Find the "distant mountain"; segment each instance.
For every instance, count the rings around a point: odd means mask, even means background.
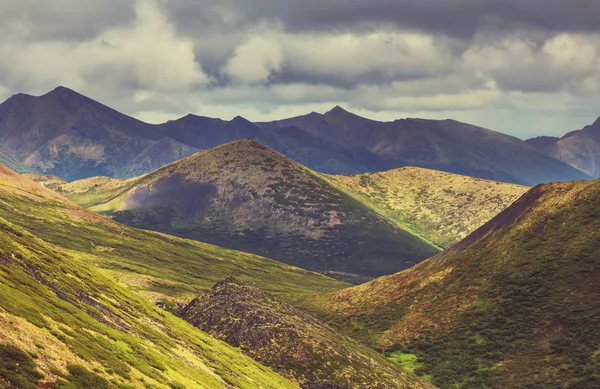
[[[600,178],[600,118],[594,123],[577,131],[572,131],[561,138],[555,137],[540,137],[529,139],[526,142],[551,156],[568,164],[578,169],[595,178]]]
[[[53,174],[69,180],[98,175],[127,175],[141,173],[189,154],[194,151],[188,147],[162,135],[155,127],[122,114],[95,101],[66,88],[59,87],[44,96],[36,97],[20,94],[13,96],[0,105],[0,149],[25,164],[43,173]]]
[[[600,342],[600,292],[597,286],[600,273],[600,180],[545,184],[533,188],[511,206],[456,245],[439,255],[403,272],[374,280],[366,284],[308,300],[307,305],[330,323],[356,338],[387,351],[388,356],[411,366],[418,374],[430,376],[435,385],[442,388],[600,388],[598,349]]]
[[[252,140],[237,141],[195,154],[143,176],[126,180],[96,177],[56,186],[55,190],[100,213],[111,216],[114,220],[135,227],[154,230],[267,256],[302,268],[335,274],[344,278],[356,275],[373,277],[406,268],[440,252],[424,240],[400,228],[363,203],[333,186],[319,174]]]
[[[336,332],[313,317],[259,288],[229,278],[196,298],[179,313],[180,317],[213,336],[237,348],[255,360],[273,369],[306,389],[322,388],[333,389],[360,388],[368,389],[409,388],[434,388],[429,384],[418,380],[415,376],[385,360],[381,355]]]
[[[3,159],[0,153],[0,160],[11,161],[11,166],[22,172],[36,171],[58,176],[69,181],[94,176],[131,177],[152,171],[169,163],[202,150],[244,138],[253,138],[278,150],[303,163],[311,163],[323,170],[339,173],[353,173],[369,169],[361,164],[361,160],[368,160],[370,156],[363,156],[360,151],[346,150],[296,128],[288,128],[279,134],[263,129],[240,117],[227,121],[193,115],[159,125],[151,125],[129,117],[67,88],[59,87],[45,95],[37,97],[21,94],[15,95],[0,105],[0,152],[7,154]]]
[[[415,166],[501,181],[530,185],[551,181],[566,181],[576,179],[589,179],[590,177],[563,163],[547,156],[517,138],[482,128],[451,120],[402,119],[391,122],[382,122],[366,119],[346,111],[340,107],[336,107],[323,115],[316,113],[269,123],[260,123],[261,127],[281,130],[286,127],[294,126],[330,142],[348,148],[359,148],[372,156],[372,164],[368,165],[369,171],[380,171],[405,166]]]
[[[438,247],[447,248],[461,240],[509,206],[530,188],[524,186],[498,182],[427,169],[411,167],[405,167],[384,172],[363,174],[348,176],[336,175],[327,177],[335,186],[357,198],[391,220],[395,222],[402,228],[410,231]]]
[[[78,207],[59,195],[0,165],[0,185],[2,196],[0,204],[0,343],[0,387],[20,389],[53,388],[89,388],[108,389],[131,388],[298,388],[298,386],[231,347],[157,307],[132,291],[116,284],[126,273],[137,282],[136,291],[141,292],[140,286],[154,284],[160,291],[161,278],[149,277],[149,271],[157,262],[170,263],[171,268],[154,274],[165,280],[172,277],[186,260],[171,257],[172,249],[182,253],[187,250],[194,259],[193,265],[203,269],[228,268],[227,262],[234,263],[227,271],[247,265],[260,263],[277,271],[275,262],[237,253],[235,261],[226,258],[225,249],[218,256],[212,256],[195,243],[135,230],[119,225]],[[296,287],[305,288],[305,282],[320,280],[326,285],[330,280],[318,275],[285,267],[283,279],[288,282],[301,273],[307,277]],[[189,279],[185,283],[200,291],[200,286]],[[262,268],[254,275],[271,274],[267,268]],[[197,270],[192,277],[210,277]],[[137,260],[139,269],[131,274]],[[105,261],[113,255],[114,262]]]
[[[404,166],[418,166],[496,180],[524,184],[590,178],[581,172],[545,154],[516,138],[481,128],[450,120],[403,119],[392,122],[379,122],[357,116],[338,107],[323,115],[315,113],[279,121],[254,124],[239,116],[229,121],[191,115],[159,125],[151,125],[129,117],[64,87],[60,87],[40,97],[17,94],[0,105],[0,151],[40,173],[56,175],[69,181],[99,175],[125,178],[147,173],[178,159],[221,144],[245,138],[251,138],[317,171],[338,174],[348,174],[387,170]]]

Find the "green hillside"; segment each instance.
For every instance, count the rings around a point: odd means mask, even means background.
[[[387,351],[389,355],[415,369],[416,373],[432,376],[434,384],[442,388],[594,388],[600,387],[600,293],[597,287],[600,276],[600,181],[545,184],[532,189],[514,204],[460,243],[443,253],[408,270],[357,287],[310,299],[306,304],[330,323],[356,338]]]
[[[0,387],[20,389],[47,388],[67,389],[78,388],[118,389],[133,388],[293,388],[297,386],[244,356],[240,352],[194,328],[185,322],[154,306],[135,294],[120,287],[106,277],[89,267],[86,261],[73,257],[0,217]]]
[[[127,180],[96,177],[59,185],[52,181],[53,189],[92,210],[111,217],[116,221],[135,227],[157,231],[269,257],[292,265],[341,277],[359,278],[388,274],[410,267],[440,251],[421,238],[399,227],[356,198],[335,187],[321,175],[256,142],[247,139],[234,142],[192,155],[141,177]]]
[[[77,259],[96,266],[103,274],[153,301],[161,301],[168,304],[186,303],[202,291],[208,289],[217,282],[229,276],[235,276],[242,280],[255,283],[266,289],[287,299],[293,299],[306,294],[336,290],[347,285],[327,277],[257,256],[152,232],[139,230],[118,224],[72,203],[60,195],[4,168],[0,173],[0,214],[8,221],[19,226]]]
[[[338,187],[357,198],[397,224],[441,248],[446,248],[462,239],[506,208],[529,189],[525,186],[499,182],[416,167],[407,167],[376,173],[368,173],[349,176],[338,175],[325,177]]]

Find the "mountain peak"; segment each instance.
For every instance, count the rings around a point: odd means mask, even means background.
[[[266,146],[250,138],[245,138],[230,142],[220,146],[220,147],[225,148],[243,148],[247,150],[258,149],[270,149]]]
[[[84,96],[73,90],[69,88],[63,86],[59,86],[54,89],[46,94],[46,96],[59,97],[84,97]]]
[[[331,114],[335,115],[338,114],[344,114],[351,113],[338,105],[337,104],[334,108],[327,112],[326,111],[326,115],[328,114],[332,115]]]
[[[48,99],[57,103],[64,108],[73,111],[78,109],[85,105],[101,106],[103,105],[88,97],[81,94],[69,88],[63,86],[59,86],[42,96],[40,97],[44,99]]]

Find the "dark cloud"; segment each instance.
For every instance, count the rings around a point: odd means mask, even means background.
[[[242,27],[250,21],[267,20],[280,20],[289,31],[304,31],[342,29],[350,29],[384,24],[466,38],[471,37],[481,30],[510,31],[516,29],[539,29],[551,31],[589,32],[600,31],[600,2],[595,0],[337,0],[252,0],[223,0],[218,3],[220,8],[243,16],[237,21]],[[205,7],[199,7],[197,1],[187,0],[177,0],[169,2],[169,7],[175,18],[181,21],[182,25],[191,28],[200,27],[217,22],[215,18],[207,19],[206,7],[210,8],[215,2],[203,2]]]
[[[108,27],[125,24],[133,18],[133,1],[113,0],[91,1],[69,0],[54,0],[50,1],[32,0],[20,0],[16,1],[0,1],[0,25],[14,24],[28,25],[27,37],[31,40],[49,40],[59,38],[76,40],[87,39],[95,36]]]

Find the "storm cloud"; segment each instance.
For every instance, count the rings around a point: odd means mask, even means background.
[[[42,94],[58,85],[68,86],[140,119],[157,122],[191,113],[228,118],[241,114],[251,120],[266,120],[315,111],[324,111],[338,104],[363,115],[384,120],[403,117],[454,118],[524,137],[539,134],[560,134],[592,122],[600,113],[600,2],[593,0],[324,0],[224,0],[220,1],[160,0],[123,1],[25,0],[0,4],[0,99],[18,92]]]

